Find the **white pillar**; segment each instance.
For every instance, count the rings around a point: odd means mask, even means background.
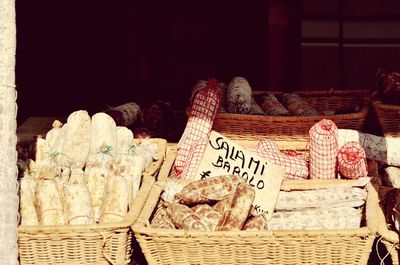
[[[15,77],[16,28],[15,19],[15,0],[0,0],[0,240],[0,263],[5,265],[12,264],[18,264],[17,225],[18,206],[17,183],[17,161],[16,144],[17,140],[16,133],[16,117],[17,111],[16,100]]]

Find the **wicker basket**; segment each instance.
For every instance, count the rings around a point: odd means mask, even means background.
[[[303,230],[289,231],[269,231],[207,232],[161,229],[157,229],[149,227],[149,221],[156,212],[160,195],[168,181],[159,181],[154,185],[138,220],[133,227],[134,233],[149,264],[367,264],[371,252],[377,225],[376,215],[377,199],[373,194],[375,192],[371,184],[367,185],[368,195],[366,211],[367,225],[357,229],[307,231]],[[346,186],[351,185],[351,181],[336,180],[332,181],[295,181],[284,181],[282,188],[285,190],[322,188],[341,185]]]
[[[149,264],[282,264],[367,264],[375,237],[378,225],[376,214],[377,214],[378,201],[377,188],[370,183],[367,185],[368,195],[366,206],[366,225],[357,229],[307,231],[303,230],[289,231],[271,231],[207,232],[161,229],[151,228],[149,224],[151,219],[157,212],[160,196],[166,184],[175,157],[172,152],[167,157],[160,173],[159,179],[163,179],[155,183],[137,221],[133,227],[134,234]],[[354,180],[298,180],[284,181],[281,189],[286,191],[293,190],[305,190],[335,186],[349,186],[353,184]],[[287,141],[279,147],[288,145]],[[161,177],[161,172],[167,175]]]
[[[383,135],[386,136],[396,137],[400,136],[400,106],[394,105],[383,104],[381,101],[376,101],[372,103],[374,109],[382,131]]]
[[[19,250],[19,258],[21,264],[38,264],[42,265],[49,264],[130,264],[133,250],[131,245],[133,233],[131,227],[141,211],[157,175],[165,158],[166,146],[166,140],[154,138],[150,140],[155,141],[158,146],[158,160],[154,162],[143,174],[142,184],[138,193],[134,201],[133,208],[129,212],[124,221],[118,223],[108,224],[82,225],[46,226],[19,226],[18,230],[19,236],[18,242]]]
[[[370,94],[365,90],[330,90],[326,91],[295,91],[312,106],[321,111],[332,111],[353,106],[361,106],[360,111],[354,113],[333,115],[313,116],[278,116],[256,115],[241,114],[219,113],[217,114],[213,124],[213,129],[232,139],[247,140],[258,140],[264,136],[272,137],[277,140],[288,139],[295,141],[303,141],[308,139],[308,133],[310,128],[317,122],[324,118],[333,120],[340,129],[351,129],[362,130],[365,121],[369,110],[369,103],[365,99]],[[283,92],[266,91],[275,94],[280,94]],[[258,91],[254,91],[255,95],[266,92]]]
[[[378,240],[385,246],[388,253],[391,257],[393,265],[399,265],[399,247],[400,249],[399,240],[399,234],[393,230],[389,230],[386,221],[385,214],[381,206],[378,209],[378,233],[380,237]],[[384,195],[392,188],[390,188],[384,186],[380,186],[379,193],[379,197],[383,199]],[[380,258],[383,260],[387,257],[386,256]]]

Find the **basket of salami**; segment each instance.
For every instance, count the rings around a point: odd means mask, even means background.
[[[333,89],[310,91],[265,91],[253,90],[249,81],[242,77],[234,77],[227,85],[222,82],[210,85],[210,81],[199,80],[193,88],[189,103],[189,116],[203,116],[210,118],[208,112],[213,112],[216,105],[220,106],[213,117],[212,128],[232,139],[243,140],[258,140],[265,136],[271,137],[277,140],[283,140],[304,141],[307,136],[308,130],[313,124],[322,119],[329,119],[334,121],[339,128],[361,130],[366,120],[369,108],[369,103],[368,99],[370,94],[369,90],[337,90]],[[214,95],[204,93],[200,96],[196,96],[204,87],[215,87],[219,94],[220,101],[215,105]],[[202,106],[202,97],[208,99],[207,104]]]
[[[37,138],[35,160],[27,161],[25,170],[19,180],[20,188],[20,222],[18,230],[19,263],[24,264],[130,264],[133,252],[132,245],[133,233],[131,229],[141,210],[165,158],[166,140],[159,138],[133,139],[132,132],[125,127],[117,126],[111,117],[104,113],[97,113],[90,117],[86,111],[76,111],[69,116],[65,124],[59,124],[49,131],[44,138]]]
[[[273,210],[269,212],[259,211],[259,207],[254,203],[257,199],[257,189],[261,188],[260,182],[253,181],[250,176],[242,175],[243,178],[230,174],[213,176],[196,180],[177,179],[173,164],[176,155],[171,151],[161,169],[162,175],[153,187],[137,221],[133,226],[135,236],[149,264],[367,264],[378,226],[377,217],[378,197],[375,182],[361,183],[359,179],[295,179],[291,174],[303,174],[285,169],[285,176],[279,187]],[[307,151],[303,143],[296,143],[289,141],[280,141],[278,145],[282,155],[291,157],[295,154],[305,158]],[[246,148],[252,149],[260,146],[255,141],[245,141]],[[225,161],[220,166],[236,168]],[[229,154],[238,150],[230,149]]]
[[[214,120],[213,129],[222,133],[233,139],[245,140],[256,140],[263,136],[268,136],[278,140],[290,139],[294,141],[303,141],[307,136],[308,130],[313,124],[322,119],[331,119],[341,128],[361,130],[367,117],[370,104],[359,95],[367,95],[367,91],[326,90],[328,91],[295,91],[286,95],[281,92],[254,91],[253,93],[255,100],[262,109],[265,114],[247,114],[225,113],[219,112]],[[285,97],[287,99],[278,100]]]

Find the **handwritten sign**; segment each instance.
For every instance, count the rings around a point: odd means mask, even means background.
[[[209,141],[195,176],[195,180],[229,174],[243,177],[249,185],[255,188],[255,198],[253,205],[258,213],[264,213],[268,219],[273,212],[284,174],[284,170],[279,166],[274,164],[259,156],[255,153],[248,150],[233,141],[214,131],[212,131],[210,135]]]

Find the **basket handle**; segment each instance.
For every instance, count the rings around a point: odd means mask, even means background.
[[[149,222],[149,220],[151,216],[159,201],[160,196],[163,191],[166,184],[166,182],[164,181],[159,181],[154,183],[149,194],[145,203],[139,216],[131,227],[135,231],[134,227],[135,225],[139,225],[146,226]]]
[[[367,225],[372,234],[376,234],[378,231],[380,225],[379,218],[379,195],[378,197],[379,186],[377,182],[378,178],[374,177],[367,185],[367,191],[368,189],[367,198],[366,211],[367,221]]]
[[[171,170],[177,154],[177,148],[176,144],[172,145],[169,145],[167,148],[167,153],[158,175],[158,180],[167,180],[169,176],[169,174]]]
[[[142,179],[142,183],[138,193],[136,197],[133,199],[132,208],[128,213],[126,220],[130,220],[132,221],[131,225],[136,221],[140,214],[142,210],[150,192],[155,182],[155,181],[154,177],[150,176],[143,176]]]

